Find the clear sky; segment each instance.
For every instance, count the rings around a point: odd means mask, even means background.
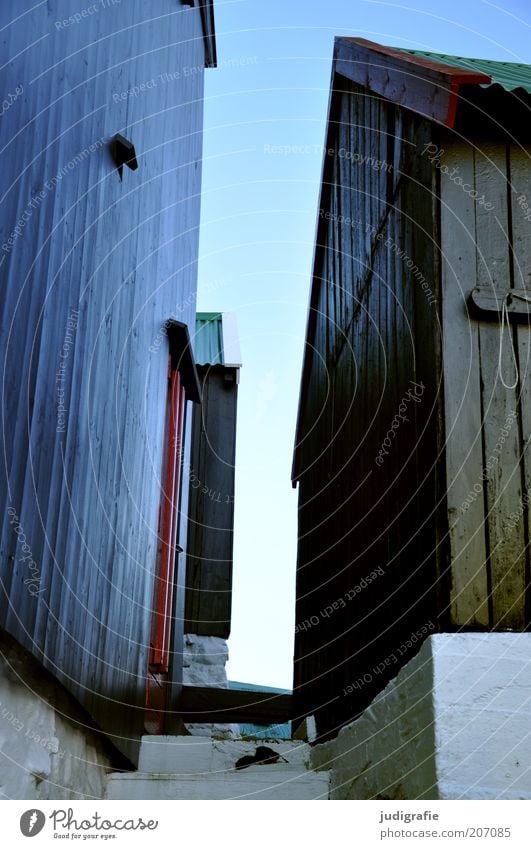
[[[297,495],[289,483],[309,288],[334,35],[358,36],[389,45],[516,62],[531,63],[531,0],[446,0],[419,0],[404,4],[374,0],[267,0],[215,0],[219,68],[206,71],[203,189],[198,308],[202,310],[231,310],[237,313],[243,360],[239,398],[236,475],[233,619],[228,673],[231,679],[291,688],[297,531]],[[272,146],[303,146],[299,152],[282,155],[271,151]]]

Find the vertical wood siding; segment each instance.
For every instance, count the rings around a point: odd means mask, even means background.
[[[186,632],[228,638],[230,631],[232,588],[234,503],[237,387],[235,370],[222,367],[206,367],[200,369],[203,389],[203,405],[194,407],[189,485],[189,527],[186,580]]]
[[[331,186],[319,215],[329,219],[323,243],[317,247],[315,273],[320,283],[314,337],[306,341],[314,346],[303,421],[303,445],[300,453],[299,502],[300,509],[295,660],[295,695],[300,713],[317,712],[320,733],[329,734],[358,713],[397,672],[397,665],[416,649],[410,647],[399,661],[399,646],[424,626],[436,629],[435,584],[439,567],[436,540],[437,481],[434,468],[439,428],[436,401],[440,379],[435,218],[433,212],[431,165],[419,153],[430,138],[430,124],[358,89],[345,81],[343,94],[336,93]],[[407,265],[411,259],[430,285],[433,303]],[[380,465],[375,461],[389,431],[391,444]],[[406,398],[398,428],[390,428]]]
[[[315,320],[306,343],[312,352],[304,386],[299,449],[296,463],[300,507],[295,652],[295,694],[299,714],[315,712],[321,734],[330,735],[365,708],[432,631],[460,628],[525,630],[529,625],[530,371],[530,325],[519,322],[505,331],[500,355],[500,317],[480,321],[467,307],[468,296],[477,285],[496,292],[501,303],[510,288],[530,289],[530,228],[520,198],[531,199],[529,149],[498,140],[461,141],[420,118],[345,82],[332,96],[329,147],[332,160],[325,172],[320,214],[322,223],[314,266]],[[488,208],[432,164],[425,150],[430,142],[443,151],[447,174],[456,168],[461,178],[492,206]]]
[[[53,0],[36,6],[25,0],[14,10],[3,3],[0,14],[4,47],[3,92],[25,91],[2,118],[0,132],[2,155],[0,241],[2,384],[1,624],[68,686],[121,748],[133,758],[142,727],[160,496],[168,344],[162,325],[171,315],[193,324],[198,240],[204,50],[200,10],[160,0],[156,4],[127,0],[62,29],[55,25],[65,14],[64,4]],[[121,183],[109,152],[108,142],[118,131],[135,144],[139,170],[125,169]],[[21,545],[22,530],[38,573],[38,595],[28,592],[28,563]],[[65,427],[58,430],[57,375],[63,362]],[[25,211],[27,220],[10,250],[2,250]],[[145,91],[121,94],[156,78],[157,82]],[[77,327],[68,328],[69,316],[77,315]],[[187,494],[181,507],[187,515]]]
[[[530,623],[526,590],[529,580],[529,378],[529,325],[520,324],[505,328],[502,340],[499,316],[483,321],[468,312],[465,304],[472,282],[497,294],[500,305],[510,288],[529,289],[531,225],[517,200],[520,195],[530,196],[529,151],[500,141],[471,145],[444,138],[448,167],[458,164],[463,177],[493,208],[475,202],[457,184],[441,179],[441,218],[442,244],[449,246],[442,259],[444,326],[445,408],[447,437],[445,458],[449,485],[448,500],[452,554],[451,620],[454,625],[522,630]],[[515,359],[520,377],[516,380]]]

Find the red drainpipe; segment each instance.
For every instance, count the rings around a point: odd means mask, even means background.
[[[172,367],[170,356],[168,370],[168,406],[166,432],[166,443],[163,498],[159,512],[159,538],[158,567],[154,591],[150,656],[146,693],[145,729],[150,733],[160,734],[164,732],[164,716],[169,678],[169,654],[171,637],[172,610],[178,521],[178,510],[180,486],[180,468],[184,407],[184,391],[178,369]]]

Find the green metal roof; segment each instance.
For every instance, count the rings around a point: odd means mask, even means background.
[[[202,312],[196,314],[196,330],[192,345],[193,345],[195,360],[197,365],[224,365],[223,328],[223,322],[222,313],[216,312]]]
[[[273,694],[292,694],[293,690],[267,686],[260,684],[255,684],[244,682],[229,680],[228,682],[229,688],[234,689],[252,692],[269,692]]]
[[[201,312],[196,314],[196,329],[192,343],[196,364],[213,366],[217,365],[238,369],[242,366],[236,315],[231,311],[222,313],[218,312]]]
[[[491,83],[482,87],[498,84],[508,91],[512,91],[523,88],[527,93],[531,93],[531,65],[473,58],[466,58],[444,54],[399,48],[395,48],[401,52],[426,58],[456,67],[488,74],[491,78]]]

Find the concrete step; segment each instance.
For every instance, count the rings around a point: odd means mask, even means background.
[[[167,736],[147,735],[142,738],[138,768],[140,772],[151,772],[159,774],[178,774],[182,776],[202,775],[233,770],[236,763],[243,756],[254,755],[258,745],[265,745],[281,755],[288,764],[298,768],[301,773],[308,767],[311,750],[307,743],[295,740],[236,740],[232,741],[218,740],[209,737],[191,736]],[[287,766],[281,759],[278,765]]]
[[[299,800],[328,800],[329,774],[325,772],[315,773],[286,764],[255,765],[242,770],[228,772],[224,771],[184,776],[177,774],[160,774],[149,772],[111,774],[108,778],[106,798],[114,800]]]
[[[149,735],[142,738],[138,772],[112,774],[108,776],[106,798],[116,800],[168,799],[195,800],[259,799],[266,800],[305,800],[328,799],[329,772],[311,772],[308,767],[311,750],[307,743],[295,740],[239,740],[229,741],[197,736],[161,736]],[[284,758],[275,764],[257,764],[236,771],[235,764],[243,756],[254,755],[258,745],[266,745]]]

